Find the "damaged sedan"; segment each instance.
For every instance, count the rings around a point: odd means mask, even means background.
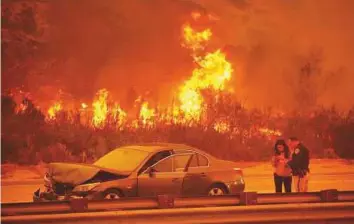
[[[196,195],[215,195],[232,194],[243,191],[245,187],[242,171],[232,162],[218,159],[198,149],[186,145],[163,143],[158,143],[154,144],[149,144],[129,146],[124,146],[111,151],[92,164],[54,163],[50,163],[44,178],[45,191],[41,192],[39,188],[34,194],[34,201],[66,200],[70,198],[109,199],[117,199],[123,197],[143,197],[160,195],[164,194],[189,196]]]

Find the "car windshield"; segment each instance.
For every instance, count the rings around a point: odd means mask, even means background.
[[[130,172],[134,171],[137,166],[142,163],[142,162],[149,154],[149,152],[138,150],[131,148],[120,148],[113,150],[99,159],[94,163],[94,165],[106,168],[124,172]]]

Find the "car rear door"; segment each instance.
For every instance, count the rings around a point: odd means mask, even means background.
[[[180,154],[170,156],[160,161],[154,165],[138,176],[138,196],[154,196],[163,194],[176,195],[181,195],[183,181],[186,174],[185,170],[189,160],[193,154]],[[149,175],[149,170],[154,169],[153,175]]]
[[[208,190],[212,183],[212,178],[210,177],[209,168],[209,163],[207,158],[197,153],[195,153],[191,159],[189,164],[188,167],[187,172],[184,178],[182,189],[182,195],[186,195],[190,196],[197,195],[203,195],[207,194]]]

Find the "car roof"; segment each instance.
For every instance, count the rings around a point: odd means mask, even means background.
[[[166,149],[166,147],[164,147],[156,145],[124,145],[126,146],[122,146],[117,149],[122,148],[138,150],[151,153],[156,152],[162,151]]]
[[[151,153],[154,153],[165,150],[171,150],[171,149],[175,151],[190,150],[192,150],[201,154],[212,156],[203,151],[185,144],[167,143],[162,142],[158,142],[156,143],[144,143],[133,145],[121,146],[124,148],[129,148],[143,151]]]

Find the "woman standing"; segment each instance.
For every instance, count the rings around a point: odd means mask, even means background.
[[[274,155],[272,158],[272,164],[274,168],[274,177],[275,189],[277,193],[281,193],[282,191],[282,186],[284,183],[285,192],[291,192],[291,190],[292,176],[290,167],[287,166],[287,162],[290,160],[291,156],[289,151],[289,147],[287,145],[284,140],[281,139],[276,141],[274,148]]]

